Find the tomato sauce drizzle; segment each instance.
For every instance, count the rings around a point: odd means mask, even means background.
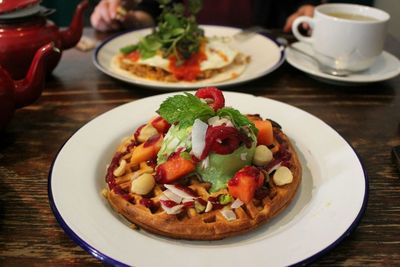
[[[129,59],[135,62],[139,60],[140,58],[140,52],[137,50],[136,50],[132,52],[125,56]]]
[[[181,64],[177,65],[177,59],[175,55],[170,56],[169,59],[169,68],[170,70],[178,80],[191,81],[195,80],[200,72],[201,72],[200,67],[200,63],[205,60],[207,59],[207,57],[205,53],[201,51],[194,53],[185,61]]]

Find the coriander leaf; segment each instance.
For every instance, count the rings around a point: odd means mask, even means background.
[[[203,6],[202,5],[202,0],[191,0],[190,2],[189,0],[188,6],[189,12],[192,14],[196,14],[201,10]]]
[[[157,1],[161,4],[159,5],[166,5],[170,3],[172,1],[170,0],[159,0]]]
[[[172,30],[171,33],[172,36],[177,36],[183,34],[185,30],[182,28],[176,28]]]
[[[144,46],[145,46],[147,50],[151,51],[155,51],[161,48],[162,44],[156,36],[150,35],[148,36],[147,36],[141,40]]]
[[[179,123],[179,126],[184,128],[193,125],[196,118],[200,119],[204,121],[213,116],[214,116],[214,112],[212,108],[195,96],[186,92],[185,95],[176,95],[172,97],[167,98],[161,105],[157,113],[171,124],[175,123]]]
[[[258,130],[255,126],[246,116],[242,114],[237,110],[233,108],[229,107],[225,107],[217,111],[217,115],[221,117],[229,117],[233,123],[236,127],[248,126],[252,130],[255,135],[257,135],[258,131]]]
[[[171,28],[179,27],[180,25],[178,18],[174,15],[169,13],[165,15],[164,18],[168,26]]]
[[[179,15],[183,15],[185,10],[185,6],[181,3],[176,3],[178,4],[174,4],[173,9],[174,12]]]
[[[138,45],[136,44],[134,45],[130,45],[120,48],[120,52],[124,54],[128,54],[138,49]]]

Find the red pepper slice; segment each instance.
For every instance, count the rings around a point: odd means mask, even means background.
[[[216,111],[224,107],[225,103],[225,100],[223,95],[221,91],[215,87],[207,87],[203,88],[199,88],[195,94],[198,98],[205,99],[210,107],[214,109],[214,111]]]

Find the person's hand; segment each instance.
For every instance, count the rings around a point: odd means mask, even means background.
[[[284,28],[284,32],[290,32],[291,30],[292,25],[295,19],[300,16],[307,16],[311,17],[313,16],[315,7],[312,5],[303,5],[294,13],[287,18]],[[310,29],[309,28],[309,25],[307,24],[303,24],[302,27],[306,30]]]
[[[102,31],[114,31],[118,30],[122,28],[127,29],[135,29],[153,26],[155,22],[151,15],[144,11],[138,10],[126,10],[126,8],[134,8],[135,4],[132,6],[121,7],[126,3],[120,0],[101,0],[101,2],[97,5],[90,18],[92,26],[97,30]]]
[[[120,0],[101,0],[99,4],[95,8],[91,15],[90,20],[92,25],[96,30],[103,31],[107,31],[118,30],[120,27],[120,25],[116,19],[117,14],[117,10],[121,3]]]

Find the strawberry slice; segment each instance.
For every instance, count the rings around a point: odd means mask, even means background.
[[[225,100],[222,91],[221,91],[215,87],[204,87],[206,88],[201,88],[197,90],[195,94],[198,98],[205,99],[209,106],[215,110],[213,111],[217,111],[225,106]]]
[[[253,198],[256,190],[262,186],[264,181],[264,176],[261,171],[257,168],[253,166],[245,166],[236,173],[233,178],[228,181],[228,188],[229,192],[233,197],[238,198],[245,203],[249,203]]]

